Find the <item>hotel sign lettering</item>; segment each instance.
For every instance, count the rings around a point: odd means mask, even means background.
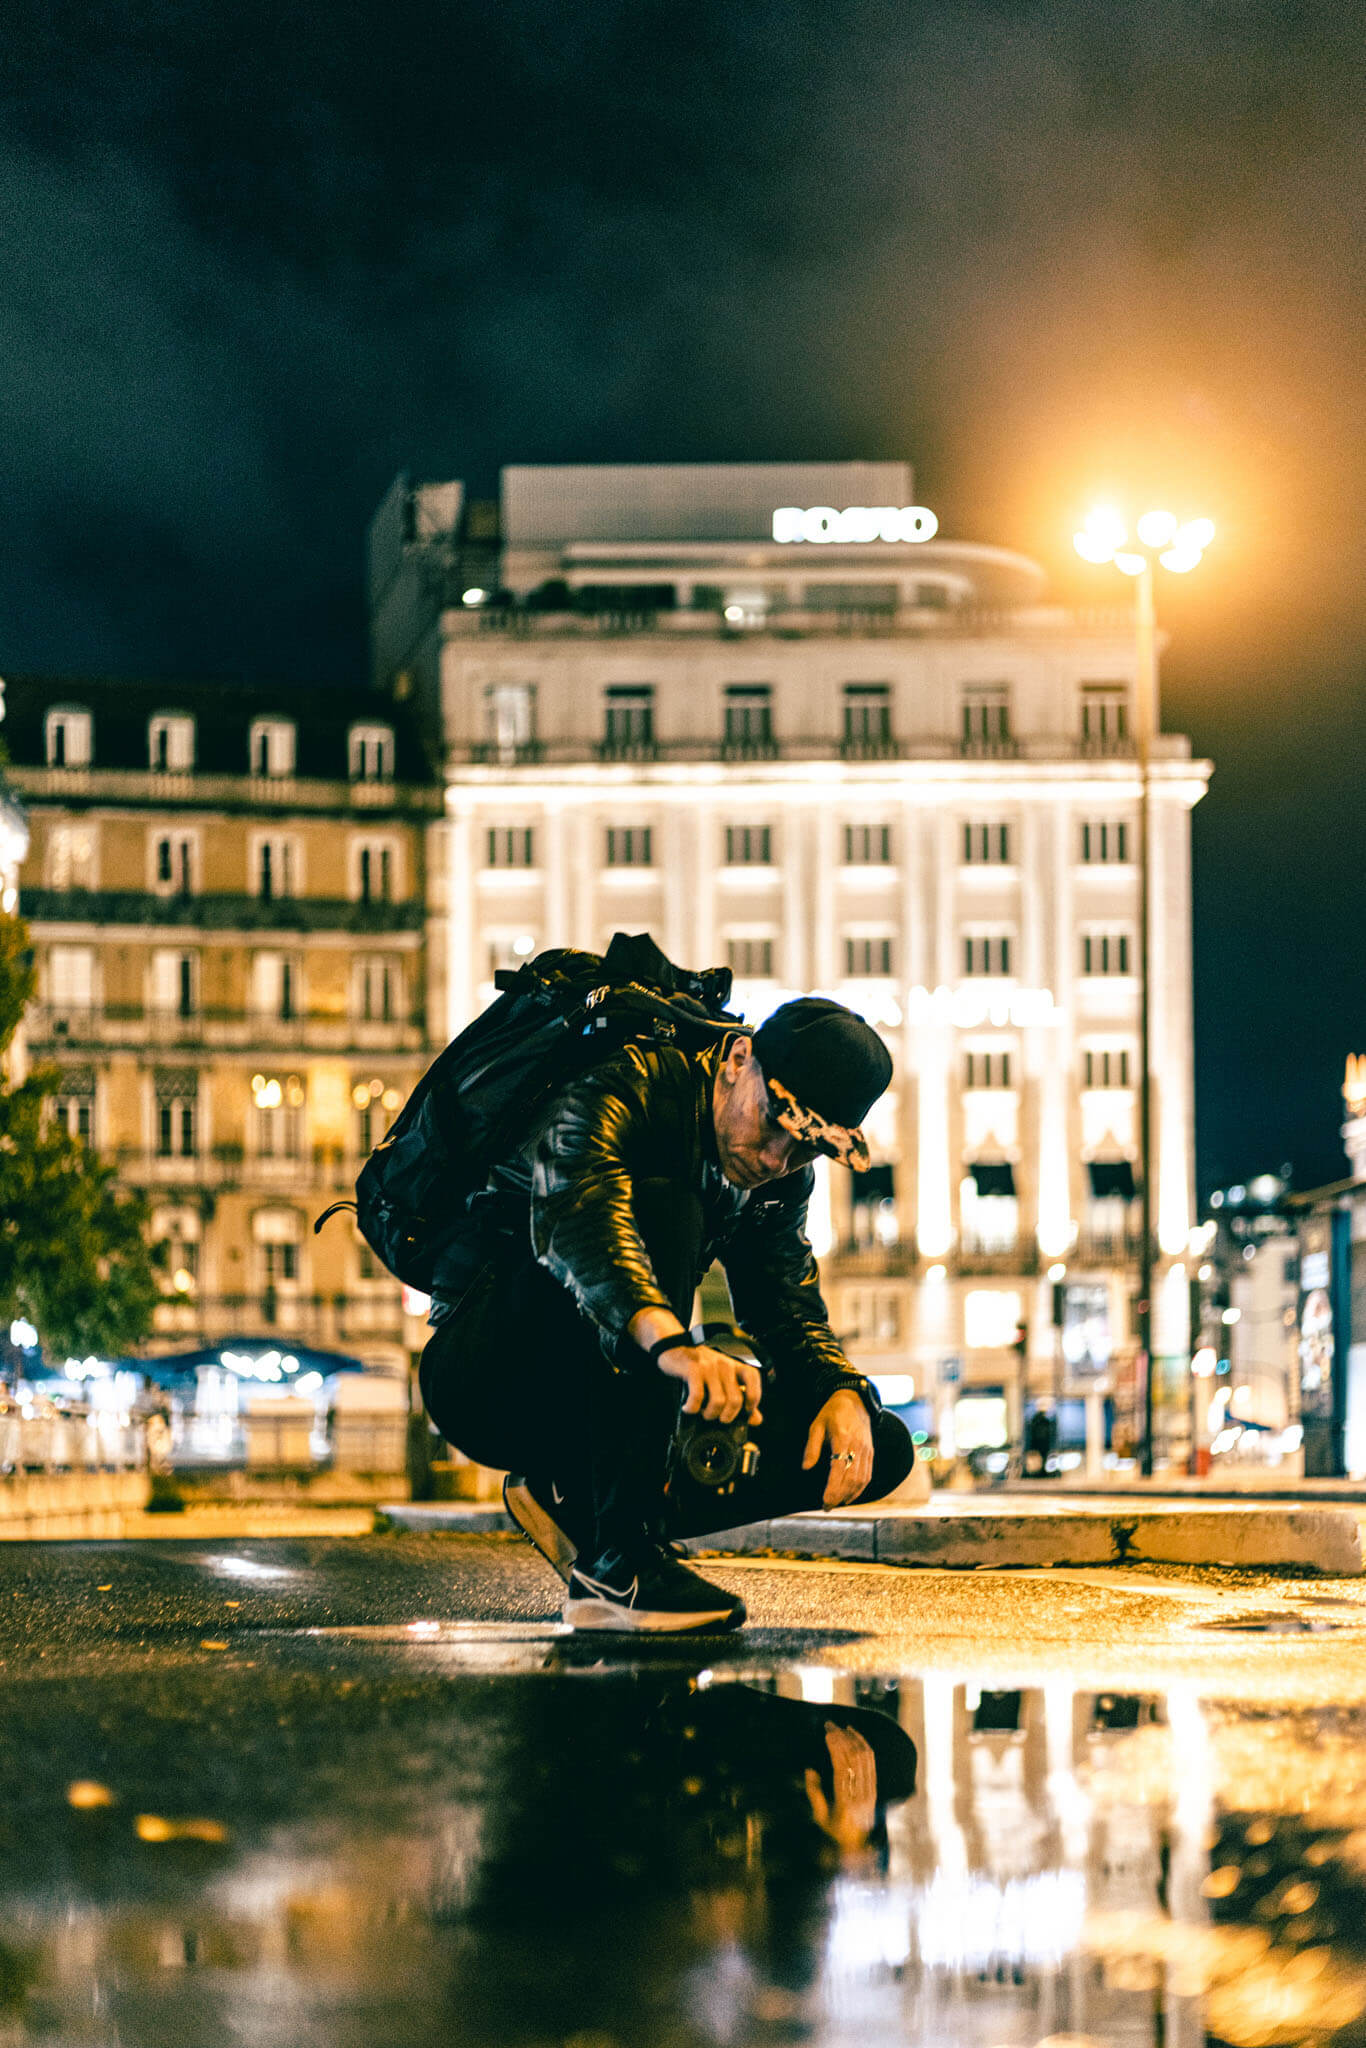
[[[809,508],[783,507],[773,512],[772,535],[775,542],[817,544],[891,542],[923,543],[932,539],[938,530],[937,514],[923,506],[893,507],[849,507],[839,510],[824,505]]]

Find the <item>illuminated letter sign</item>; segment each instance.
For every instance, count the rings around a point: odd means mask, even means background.
[[[894,507],[850,507],[840,510],[823,505],[809,508],[785,507],[774,510],[772,526],[773,540],[779,543],[870,543],[876,541],[921,543],[931,540],[938,530],[938,516],[924,506]]]

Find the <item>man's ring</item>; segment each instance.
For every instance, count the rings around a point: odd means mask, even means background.
[[[856,1457],[855,1453],[851,1451],[840,1455],[840,1462],[854,1462]]]

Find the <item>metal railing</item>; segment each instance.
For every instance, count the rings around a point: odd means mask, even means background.
[[[424,900],[414,895],[401,900],[336,898],[317,895],[254,895],[226,892],[160,894],[150,890],[54,890],[25,886],[20,893],[20,914],[30,922],[191,928],[227,934],[269,932],[375,935],[421,931],[427,915]]]
[[[922,733],[851,742],[834,733],[780,737],[767,741],[727,741],[721,733],[666,739],[632,740],[580,737],[546,738],[514,759],[498,754],[484,742],[453,746],[448,763],[457,773],[461,766],[536,767],[601,762],[663,764],[761,760],[794,763],[900,759],[906,761],[993,761],[1003,764],[1048,764],[1108,760],[1118,765],[1132,758],[1124,745],[1102,748],[1073,734],[1040,733],[977,741],[943,733]],[[1153,763],[1190,760],[1190,743],[1185,735],[1164,734],[1153,740]]]
[[[639,632],[732,639],[771,635],[787,638],[878,637],[975,637],[1106,638],[1132,645],[1132,614],[1123,607],[1065,607],[1043,604],[1015,606],[941,605],[814,607],[787,605],[732,622],[718,609],[643,606],[599,611],[547,610],[508,605],[449,610],[449,630],[463,634],[511,637],[590,637]]]
[[[95,1472],[140,1469],[145,1463],[144,1427],[138,1418],[121,1419],[117,1413],[92,1411],[82,1406],[57,1406],[41,1398],[27,1404],[14,1401],[0,1402],[0,1474],[8,1476],[30,1473]]]
[[[31,1048],[144,1046],[162,1048],[207,1048],[270,1052],[344,1052],[388,1054],[423,1051],[427,1043],[425,1017],[418,1011],[390,1020],[324,1018],[312,1015],[288,1018],[240,1010],[199,1009],[183,1014],[179,1010],[114,1004],[83,1007],[48,1003],[29,1005],[23,1022]]]
[[[35,766],[9,763],[6,772],[20,795],[52,798],[100,796],[101,801],[139,803],[164,808],[180,805],[197,808],[269,808],[313,812],[389,812],[420,817],[441,814],[442,798],[439,787],[404,782],[361,779],[349,782],[309,777],[267,777],[213,773],[112,768],[94,764],[82,767]]]

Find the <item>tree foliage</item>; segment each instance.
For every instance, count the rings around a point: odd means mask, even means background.
[[[132,1348],[149,1333],[157,1294],[154,1256],[147,1243],[147,1205],[142,1198],[118,1187],[114,1170],[55,1120],[49,1106],[60,1076],[54,1068],[34,1068],[19,1083],[0,1073],[0,1329],[19,1316],[31,1321],[50,1356],[116,1355]],[[19,918],[0,914],[0,1058],[10,1044],[35,984],[27,930]]]

